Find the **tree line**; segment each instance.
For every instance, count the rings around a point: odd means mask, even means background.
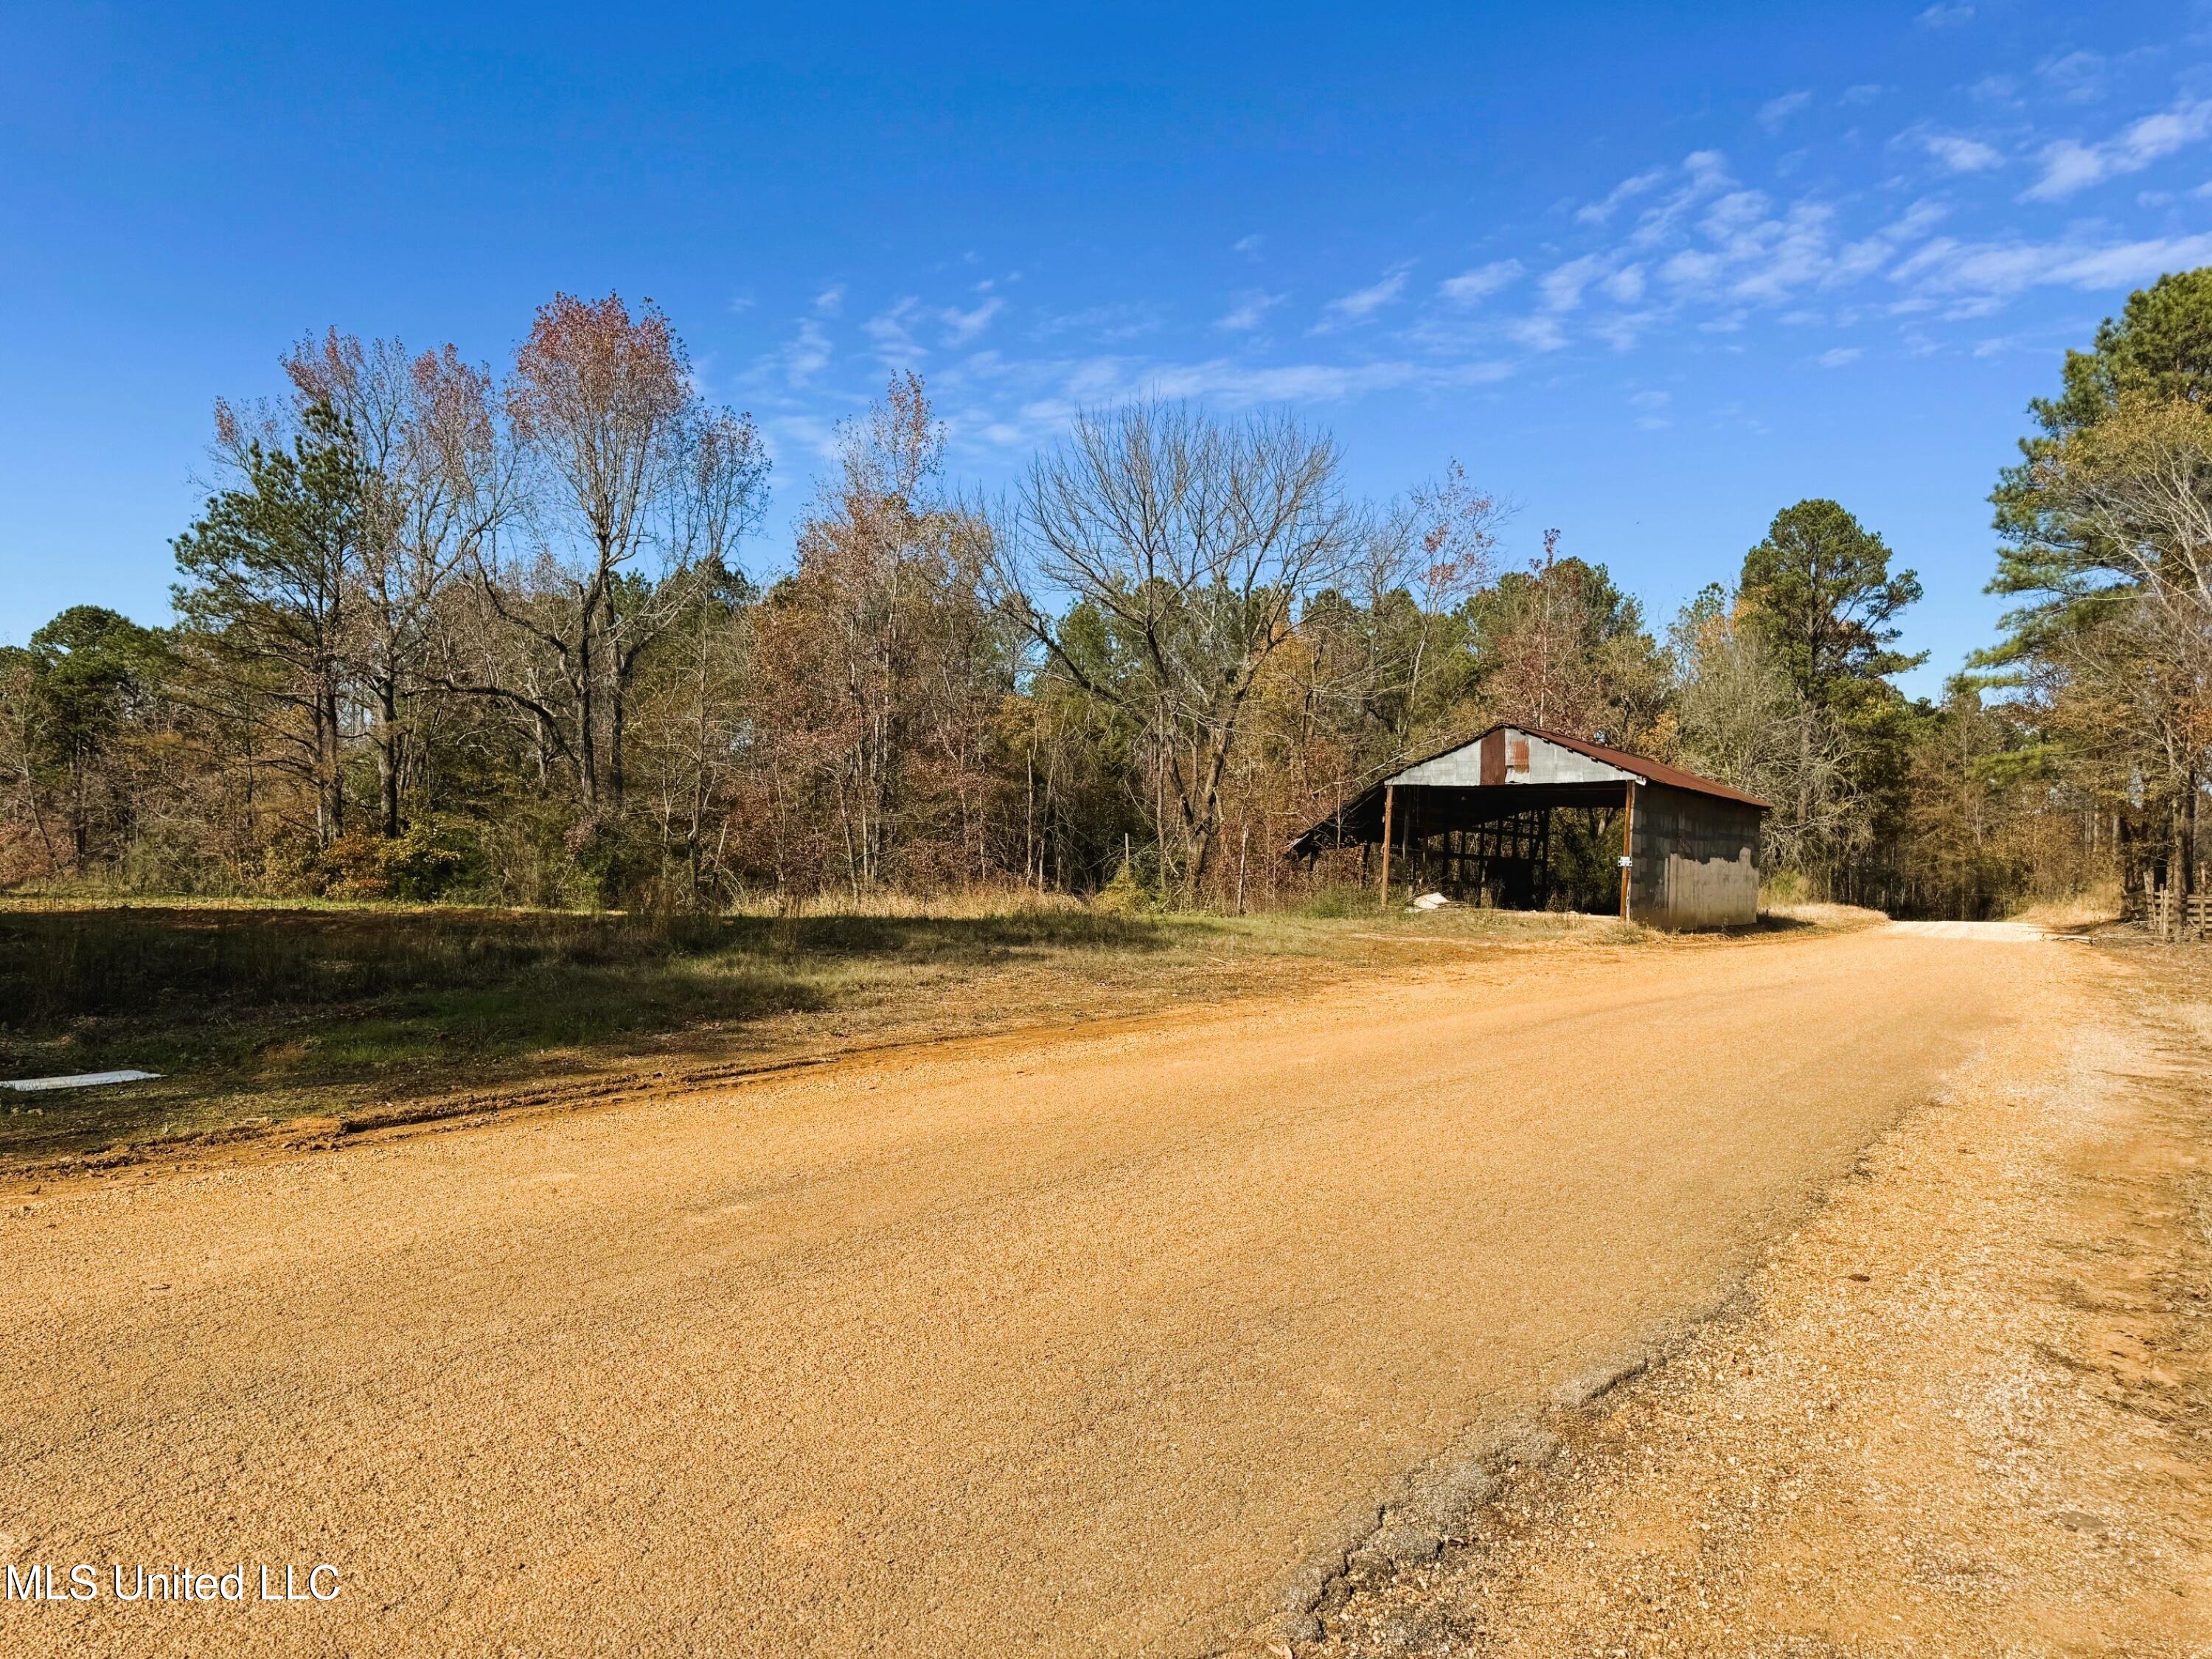
[[[1921,592],[1879,536],[1830,500],[1787,506],[1737,566],[1664,626],[1554,531],[1525,568],[1500,568],[1506,507],[1454,463],[1387,502],[1355,498],[1333,437],[1294,418],[1146,404],[1084,415],[997,500],[963,496],[946,477],[945,430],[912,374],[843,428],[787,551],[757,548],[771,468],[755,423],[698,392],[680,337],[657,307],[558,295],[501,369],[332,331],[284,354],[285,399],[216,409],[216,488],[175,544],[174,622],[149,629],[97,605],[74,605],[0,657],[0,884],[706,908],[757,897],[1001,886],[1088,894],[1109,885],[1188,906],[1291,902],[1346,872],[1287,864],[1287,840],[1386,769],[1504,718],[1684,763],[1769,800],[1768,872],[1810,893],[1908,911],[1975,915],[2118,874],[2190,880],[2212,727],[2212,271],[2162,279],[2074,355],[1997,490],[1998,590],[2018,597],[2002,640],[1931,702],[1899,690],[1900,621]]]

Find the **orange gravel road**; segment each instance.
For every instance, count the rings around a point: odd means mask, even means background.
[[[0,1560],[97,1567],[98,1600],[0,1606],[0,1651],[31,1654],[1204,1654],[1267,1616],[1291,1571],[1402,1472],[1714,1306],[1872,1136],[2033,1005],[2024,987],[2060,970],[2068,949],[1882,931],[1464,965],[1364,993],[1182,1016],[1099,1035],[944,1049],[688,1097],[203,1171],[119,1176],[3,1195],[0,1261]],[[109,1574],[118,1563],[337,1566],[331,1602],[118,1604]]]

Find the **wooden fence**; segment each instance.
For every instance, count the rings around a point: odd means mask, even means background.
[[[2185,896],[2169,887],[2154,887],[2147,876],[2141,888],[2130,887],[2124,893],[2124,920],[2141,922],[2163,939],[2193,937],[2200,939],[2212,938],[2212,884],[2208,884],[2203,872],[2199,872],[2194,890]]]

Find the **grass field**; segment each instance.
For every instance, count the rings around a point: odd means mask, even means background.
[[[1003,896],[933,907],[673,918],[380,906],[19,902],[0,904],[0,1079],[132,1067],[163,1073],[160,1082],[9,1097],[0,1124],[0,1161],[33,1160],[252,1125],[373,1111],[461,1094],[662,1067],[783,1058],[852,1045],[997,1030],[1042,1020],[1124,1014],[1177,999],[1216,998],[1432,960],[1435,944],[1506,949],[1553,941],[1626,945],[1647,936],[1600,919],[1451,909],[1421,917],[1338,901],[1328,915],[1251,917],[1110,915],[1072,904],[1026,905]]]

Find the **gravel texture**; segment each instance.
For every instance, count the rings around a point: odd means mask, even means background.
[[[2026,947],[1993,936],[1984,948],[2021,965],[2022,1019],[1871,1149],[1818,1214],[1753,1277],[1741,1302],[1656,1367],[1587,1406],[1551,1411],[1552,1455],[1500,1473],[1496,1492],[1434,1559],[1358,1570],[1329,1585],[1306,1656],[2021,1655],[2197,1656],[2212,1652],[2212,952],[2115,950],[2075,941]]]
[[[2033,1038],[2059,981],[2059,949],[1858,932],[1451,965],[1302,1000],[878,1057],[708,1093],[180,1170],[160,1165],[0,1190],[0,1561],[337,1566],[343,1588],[329,1604],[0,1604],[0,1651],[78,1655],[1194,1654],[1288,1626],[1360,1552],[1395,1572],[1457,1535],[1488,1488],[1555,1455],[1549,1431],[1510,1432],[1562,1389],[1583,1395],[1719,1305],[1866,1147],[1975,1052]],[[2047,1508],[2108,1514],[2101,1492],[2068,1490]]]

